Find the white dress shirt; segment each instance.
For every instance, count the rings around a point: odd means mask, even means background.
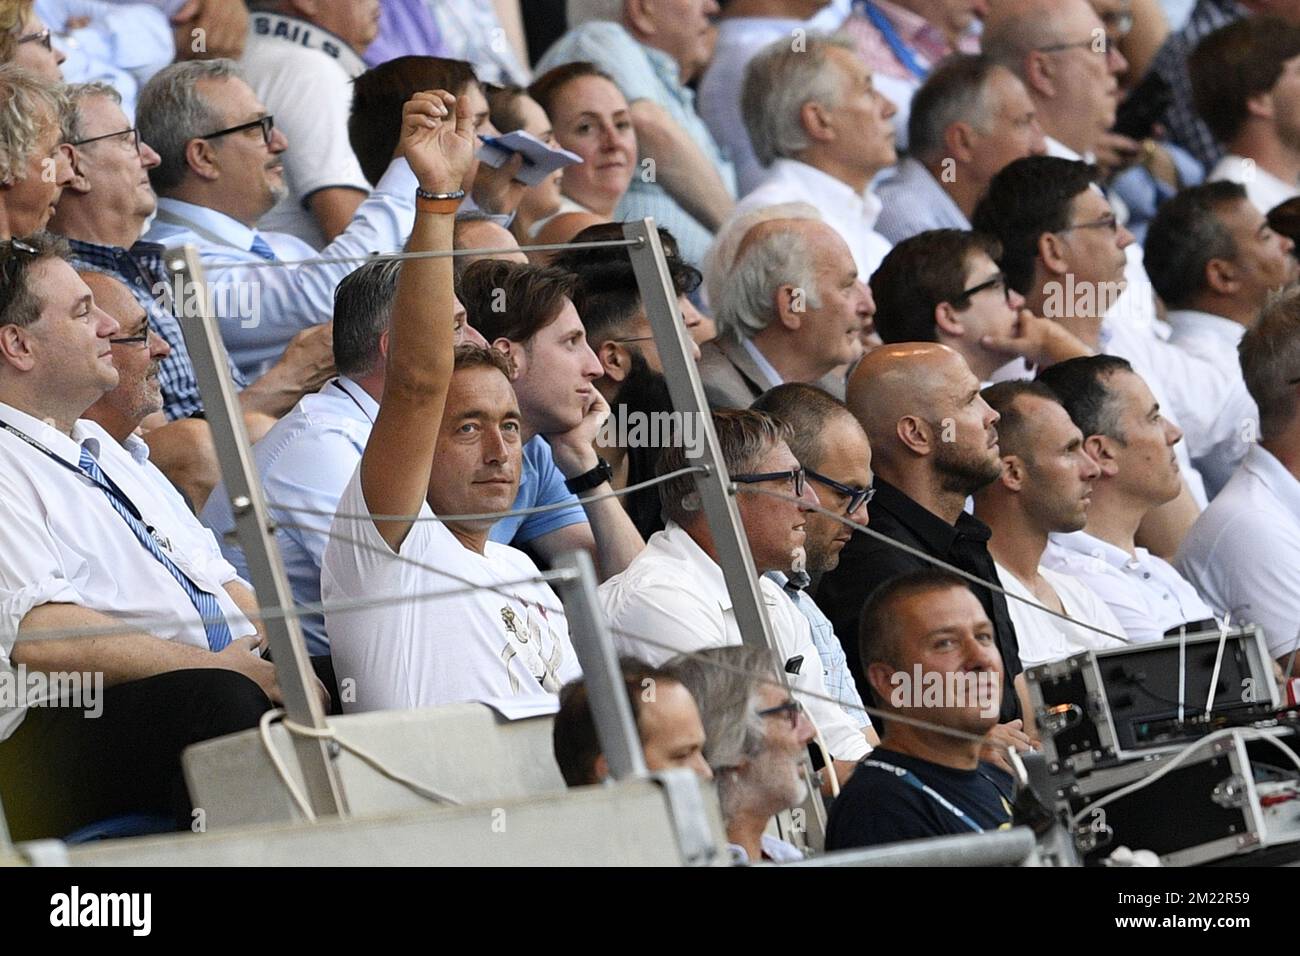
[[[93,421],[77,421],[70,437],[42,421],[1,403],[0,419],[46,448],[57,461],[5,429],[0,429],[0,671],[12,670],[11,655],[20,622],[31,609],[50,603],[74,604],[112,616],[162,640],[177,641],[205,649],[209,647],[201,616],[185,590],[143,546],[101,489],[80,471],[79,461],[83,444],[105,474],[135,506],[145,524],[155,529],[163,551],[197,586],[211,593],[219,604],[236,639],[256,632],[222,586],[238,579],[235,570],[222,557],[213,536],[197,522],[179,494],[144,456],[143,442],[126,449]],[[0,708],[0,740],[12,733],[24,716],[21,706]]]
[[[1127,643],[1122,626],[1104,601],[1080,580],[1041,566],[1037,570],[1055,592],[1065,612],[1073,621],[1066,621],[1023,602],[1030,601],[1037,606],[1041,600],[1011,572],[995,562],[1000,582],[1009,595],[1016,595],[1024,600],[1008,599],[1007,606],[1015,628],[1022,667],[1026,668],[1060,660],[1083,651],[1104,649],[1123,646]],[[1098,628],[1117,636],[1111,637],[1090,628]],[[1092,627],[1083,627],[1075,621]]]
[[[721,567],[679,526],[669,521],[665,530],[654,534],[626,570],[601,584],[599,594],[618,650],[659,665],[680,653],[743,643]],[[871,750],[863,733],[827,695],[821,660],[813,643],[809,623],[774,581],[760,576],[759,584],[780,656],[787,662],[802,656],[803,662],[798,673],[788,675],[793,688],[819,731],[836,760],[858,760]],[[638,639],[639,635],[653,636],[653,644]]]
[[[319,250],[326,244],[317,220],[306,204],[313,193],[325,188],[344,187],[356,190],[361,197],[371,190],[348,138],[348,123],[352,100],[352,81],[367,69],[363,61],[344,40],[308,20],[263,9],[251,13],[249,34],[240,63],[246,79],[288,140],[290,147],[283,155],[287,194],[259,222],[260,229],[291,234]]]
[[[833,33],[845,20],[846,12],[840,4],[828,4],[807,20],[778,17],[748,16],[722,18],[717,24],[717,37],[712,57],[698,87],[697,109],[724,154],[734,165],[739,193],[743,195],[758,185],[765,172],[754,153],[740,107],[745,71],[750,61],[767,45],[779,39],[792,37],[797,29],[809,33]]]
[[[772,164],[761,184],[737,203],[732,219],[768,206],[792,202],[806,202],[818,209],[825,221],[839,232],[851,251],[861,280],[866,283],[892,247],[892,243],[874,229],[881,210],[881,201],[869,189],[859,194],[842,181],[808,164],[792,159],[779,158]]]
[[[1211,364],[1219,371],[1226,393],[1216,386],[1211,396],[1203,395],[1198,405],[1204,416],[1206,433],[1199,437],[1199,446],[1192,461],[1204,477],[1208,496],[1212,499],[1226,485],[1257,438],[1259,430],[1258,407],[1246,388],[1238,355],[1238,346],[1246,330],[1241,324],[1221,316],[1193,310],[1176,310],[1168,313],[1168,321],[1172,327],[1171,344]],[[1212,407],[1213,403],[1221,403],[1218,408]]]
[[[1230,181],[1243,185],[1250,200],[1262,214],[1266,214],[1279,204],[1300,194],[1300,185],[1293,183],[1289,184],[1261,168],[1253,160],[1237,155],[1230,154],[1224,156],[1207,176],[1207,182]]]
[[[889,241],[896,244],[925,231],[944,228],[970,230],[972,225],[953,199],[925,166],[914,158],[909,157],[900,162],[891,173],[887,173],[875,186],[875,191],[882,205],[876,228]]]
[[[1300,483],[1268,450],[1257,444],[1250,447],[1240,468],[1190,530],[1176,557],[1176,566],[1221,614],[1231,611],[1233,623],[1253,622],[1262,628],[1271,654],[1278,657],[1292,653],[1300,628]]]
[[[261,233],[216,210],[160,196],[157,216],[144,238],[171,247],[192,243],[200,253],[223,338],[236,365],[252,380],[280,357],[292,337],[303,329],[331,320],[334,291],[339,282],[358,266],[356,261],[289,267],[257,266],[265,261],[250,249],[259,235],[280,260],[310,259],[319,255],[314,248],[295,236],[273,232]],[[320,257],[354,257],[401,251],[414,223],[414,198],[418,182],[403,158],[394,161],[345,231],[319,253]],[[215,263],[238,263],[214,268]]]
[[[1082,531],[1066,534],[1052,534],[1041,563],[1044,567],[1078,579],[1106,603],[1132,642],[1160,641],[1170,628],[1215,617],[1214,613],[1192,586],[1169,563],[1140,547],[1132,554]]]

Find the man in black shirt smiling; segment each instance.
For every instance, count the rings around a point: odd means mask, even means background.
[[[1014,794],[1012,776],[979,758],[988,732],[996,725],[1003,670],[991,623],[966,582],[948,571],[912,571],[885,584],[872,595],[863,612],[859,655],[878,701],[901,716],[931,723],[926,727],[889,719],[880,745],[859,766],[832,807],[828,822],[826,844],[828,850],[861,847],[943,835],[985,832],[1010,826]]]
[[[997,478],[1002,470],[995,426],[999,416],[980,397],[980,382],[956,351],[936,343],[902,343],[880,347],[863,358],[848,383],[847,404],[870,437],[877,492],[869,506],[870,528],[898,542],[951,564],[985,581],[998,582],[988,547],[989,527],[964,511],[968,496]],[[863,603],[876,587],[906,572],[936,566],[931,562],[858,531],[841,553],[840,566],[822,579],[815,599],[844,639],[846,655],[865,701],[868,692],[855,641]],[[1007,680],[999,721],[1014,730],[1020,744],[1029,745],[1017,722],[1022,717],[1022,703],[1011,681],[1021,671],[1016,636],[1003,595],[978,586],[973,588],[991,622]]]

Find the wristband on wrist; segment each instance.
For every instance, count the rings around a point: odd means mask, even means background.
[[[416,211],[437,214],[455,214],[466,193],[461,189],[447,193],[435,193],[416,187]]]

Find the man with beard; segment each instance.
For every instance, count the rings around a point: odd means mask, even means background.
[[[717,783],[718,795],[733,861],[738,865],[760,862],[787,862],[803,858],[798,848],[765,832],[774,814],[800,806],[807,797],[807,786],[801,774],[804,751],[815,732],[804,706],[780,683],[771,651],[743,646],[709,648],[669,662],[666,669],[681,681],[698,703],[705,734],[704,755]]]
[[[751,407],[767,413],[791,427],[789,447],[817,489],[822,508],[844,515],[844,521],[820,512],[808,512],[805,527],[805,558],[801,566],[767,572],[767,576],[782,588],[809,623],[821,661],[827,689],[856,724],[862,727],[873,744],[878,741],[847,665],[844,650],[829,620],[807,593],[813,575],[832,570],[838,565],[841,551],[853,533],[847,522],[868,523],[867,504],[872,497],[871,450],[865,433],[845,404],[814,385],[790,382],[765,392]]]
[[[968,496],[998,478],[1001,468],[996,427],[998,416],[980,397],[980,382],[955,350],[934,343],[904,343],[877,348],[863,359],[849,379],[847,405],[867,433],[873,455],[876,493],[868,509],[874,531],[989,582],[997,582],[996,569],[986,546],[991,533],[985,524],[964,511]],[[816,599],[840,636],[847,638],[845,650],[860,691],[867,700],[870,689],[854,636],[864,602],[876,588],[909,571],[934,567],[934,563],[858,530],[842,551],[839,565],[822,579]],[[992,625],[1005,676],[1016,679],[1021,670],[1015,629],[1002,594],[977,586],[977,594]],[[1023,680],[1013,689],[1004,685],[995,739],[1026,749],[1031,742],[1021,728]],[[1004,760],[1003,754],[990,752],[989,759]]]
[[[1123,646],[1123,629],[1100,597],[1079,580],[1040,566],[1050,533],[1079,531],[1086,525],[1093,487],[1100,469],[1083,448],[1083,436],[1053,392],[1040,382],[1021,381],[996,384],[982,391],[984,399],[999,415],[999,445],[1002,456],[1002,476],[975,494],[975,515],[993,530],[989,545],[1002,586],[1021,599],[1007,602],[1016,628],[1021,664],[1028,667],[1062,659],[1080,651]],[[1073,620],[1064,620],[1026,603],[1040,604]]]
[[[597,453],[610,464],[614,489],[652,479],[660,447],[652,442],[627,441],[632,423],[666,420],[673,407],[653,331],[643,305],[631,261],[623,247],[574,248],[558,256],[551,265],[578,276],[572,298],[587,334],[587,342],[599,359],[604,373],[593,383],[613,412],[596,440]],[[714,327],[688,299],[700,284],[700,272],[680,259],[673,236],[661,228],[660,235],[684,324],[694,343],[692,358],[699,359],[699,345],[713,338]],[[664,528],[657,489],[649,487],[620,499],[644,539]],[[621,223],[591,225],[574,239],[582,243],[622,238]]]
[[[1014,780],[987,761],[989,750],[981,751],[981,738],[992,739],[996,731],[996,699],[990,690],[998,686],[1003,672],[992,625],[966,581],[949,573],[932,569],[912,571],[881,586],[871,597],[863,613],[860,656],[873,689],[891,711],[928,722],[924,727],[890,719],[879,748],[861,765],[833,805],[827,823],[826,850],[846,849],[931,837],[1009,829]],[[937,706],[915,681],[923,673],[925,686],[940,677],[946,690]]]

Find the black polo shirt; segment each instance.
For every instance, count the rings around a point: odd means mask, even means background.
[[[859,621],[865,601],[878,586],[905,573],[936,566],[862,532],[855,532],[841,553],[838,567],[822,576],[815,599],[832,624],[843,645],[848,664],[864,701],[873,697],[863,675],[859,651]],[[944,561],[983,580],[999,584],[993,559],[986,548],[991,532],[987,525],[964,511],[952,526],[877,475],[874,483],[877,491],[869,506],[870,529]],[[1016,635],[1003,594],[971,584],[993,626],[1005,674],[999,721],[1003,723],[1023,716],[1011,679],[1022,671]]]

